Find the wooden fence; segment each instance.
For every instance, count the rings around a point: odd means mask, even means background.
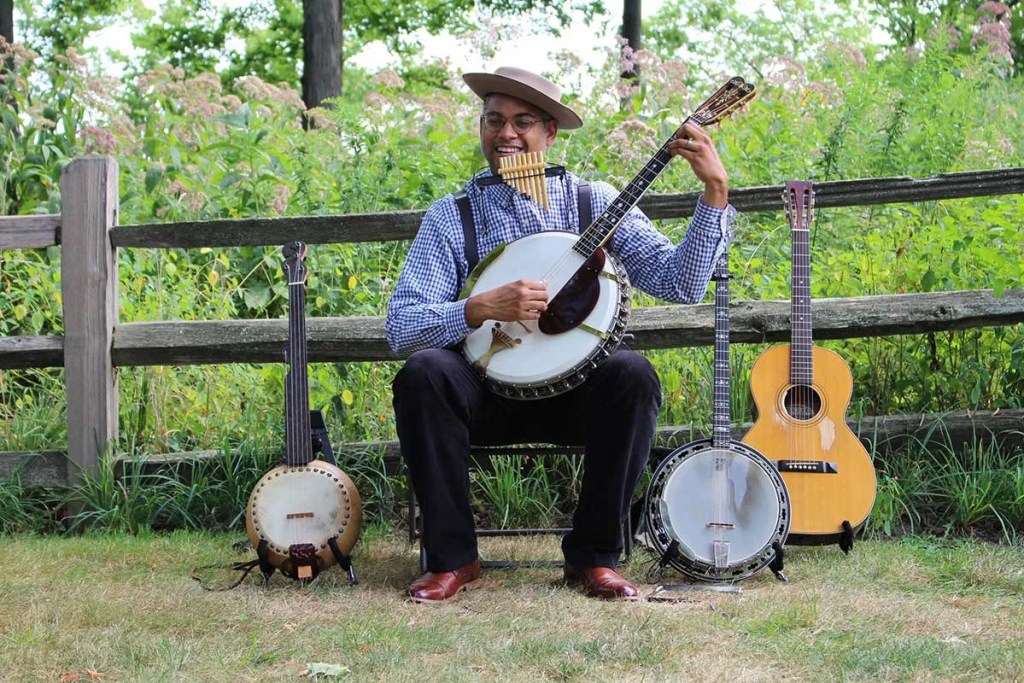
[[[407,240],[415,234],[424,211],[415,210],[373,214],[233,220],[118,226],[118,165],[112,158],[95,156],[75,159],[64,170],[61,180],[62,212],[59,216],[0,217],[0,249],[25,249],[60,245],[65,336],[0,337],[0,368],[65,368],[68,428],[67,459],[55,454],[10,454],[0,457],[0,476],[27,460],[38,462],[44,480],[76,482],[81,472],[95,473],[100,458],[117,444],[118,424],[117,366],[213,364],[239,362],[280,362],[287,339],[287,321],[282,319],[174,322],[122,322],[117,319],[118,248],[182,248],[278,245],[298,238],[310,244]],[[997,297],[987,290],[826,299],[813,300],[814,335],[817,340],[934,332],[1024,323],[1024,289],[1012,289]],[[1005,170],[948,174],[926,179],[892,178],[815,183],[816,207],[843,207],[1024,193],[1024,167]],[[386,346],[383,318],[376,317],[313,318],[308,321],[309,361],[368,361],[397,359]],[[654,349],[712,344],[713,322],[710,304],[644,307],[634,311],[629,325],[633,349]],[[736,342],[789,341],[790,301],[735,301],[730,310],[731,339]],[[926,428],[937,416],[882,416],[859,421],[854,430],[881,438],[907,436]],[[996,432],[1024,426],[1024,410],[1005,410],[992,413],[943,415],[951,430],[973,429],[978,423]],[[647,195],[639,205],[654,220],[690,216],[698,193]],[[740,211],[781,211],[782,185],[733,189],[729,200]],[[670,444],[680,428],[666,427],[659,434]]]

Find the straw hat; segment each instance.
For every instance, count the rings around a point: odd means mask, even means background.
[[[461,76],[470,89],[482,99],[492,93],[503,94],[520,99],[536,106],[550,115],[556,120],[561,128],[568,129],[579,128],[583,123],[581,118],[571,109],[561,103],[561,89],[544,77],[516,67],[500,67],[493,73],[466,73]]]

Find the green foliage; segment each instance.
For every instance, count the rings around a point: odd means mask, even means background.
[[[15,39],[19,42],[24,42],[40,51],[51,54],[65,53],[69,48],[81,46],[85,39],[91,33],[112,25],[120,15],[129,14],[135,16],[145,15],[145,11],[141,0],[45,0],[45,2],[18,2],[19,10],[25,14],[18,30],[27,34],[25,41],[16,32]]]
[[[347,71],[346,93],[328,109],[305,112],[295,90],[251,76],[232,81],[171,67],[154,68],[122,87],[91,80],[76,54],[48,61],[16,50],[14,75],[1,83],[0,113],[5,212],[19,214],[58,212],[60,171],[71,157],[106,152],[119,161],[121,224],[275,216],[328,215],[424,208],[482,167],[475,123],[479,102],[451,85],[455,78],[443,65],[409,63],[403,73]],[[998,55],[927,41],[916,50],[866,56],[852,45],[763,32],[755,43],[764,54],[758,99],[712,132],[735,187],[777,185],[787,179],[829,180],[939,173],[1024,165],[1024,91]],[[273,450],[281,442],[282,365],[120,368],[122,438],[116,451],[134,456],[215,448],[223,454],[220,471],[201,471],[187,486],[175,473],[132,473],[124,486],[108,472],[80,493],[83,510],[117,510],[83,515],[76,523],[130,529],[152,526],[237,525],[240,505],[251,485],[250,460],[229,453]],[[1015,256],[1024,240],[1024,197],[998,197],[820,210],[812,228],[812,292],[815,298],[992,288],[997,294],[1024,281],[1024,264]],[[924,335],[829,342],[852,365],[855,391],[850,412],[868,414],[1018,407],[1024,394],[1024,342],[1018,326]],[[641,66],[637,84],[621,82],[622,56],[615,50],[602,65],[582,65],[562,55],[553,74],[588,123],[561,136],[548,160],[621,187],[716,83],[712,72],[644,51],[628,57]],[[119,253],[120,320],[283,318],[287,299],[277,247],[178,250],[123,249]],[[404,243],[315,245],[310,251],[307,312],[312,316],[382,316],[407,247]],[[310,366],[311,403],[324,411],[333,442],[394,438],[389,386],[397,363],[322,364]],[[62,334],[59,249],[0,251],[0,335]],[[0,372],[0,449],[55,449],[64,438],[64,392],[59,369]],[[788,299],[789,229],[780,211],[741,216],[733,249],[733,299]],[[707,424],[711,359],[706,350],[675,349],[651,353],[665,388],[662,424]],[[1020,492],[1002,479],[988,483],[971,478],[979,468],[965,460],[948,478],[978,494],[942,509],[961,531],[983,519],[1019,520]],[[928,524],[917,502],[934,491],[915,488],[923,473],[910,464],[882,471],[879,497],[883,531]],[[403,490],[377,457],[348,461],[373,520],[386,520]],[[758,346],[735,348],[733,410],[737,422],[752,418],[744,386]],[[687,165],[677,162],[669,166],[653,190],[678,193],[699,188]],[[513,479],[511,470],[486,480],[503,518],[523,518],[501,502],[509,491],[535,484]],[[675,241],[686,231],[686,221],[664,221],[660,227]],[[803,45],[798,58],[767,58],[788,43]],[[212,508],[203,486],[230,502],[223,508]],[[809,17],[809,5],[795,1],[786,6]],[[169,496],[142,493],[148,486],[175,492]],[[840,26],[829,39],[859,35]]]
[[[559,507],[571,509],[579,490],[571,487],[577,486],[582,476],[582,462],[567,456],[551,456],[550,460],[559,457],[562,462],[546,462],[540,458],[528,456],[498,456],[490,459],[490,468],[474,471],[473,481],[479,510],[493,528],[507,529],[511,528],[550,527],[566,519],[564,511],[560,515]],[[553,473],[565,468],[569,469],[568,490],[560,496],[559,492],[566,479]]]
[[[1021,479],[1024,468],[1024,450],[1020,449],[1021,432],[999,435],[979,433],[963,447],[956,446],[941,419],[922,434],[895,449],[876,443],[876,450],[886,454],[875,458],[879,473],[878,493],[869,526],[870,531],[888,536],[917,530],[952,535],[975,533],[991,538],[999,537],[1010,543],[1017,542],[1024,523],[1024,484]]]
[[[783,0],[755,7],[741,6],[733,0],[696,3],[669,0],[662,4],[645,29],[645,46],[663,58],[676,57],[698,65],[705,77],[716,78],[721,71],[748,73],[752,70],[758,79],[766,77],[773,61],[784,56],[804,61],[812,56],[812,50],[831,41],[845,44],[868,45],[873,22],[864,20],[863,14],[870,9],[871,4],[856,0],[846,0],[825,4],[809,0]]]

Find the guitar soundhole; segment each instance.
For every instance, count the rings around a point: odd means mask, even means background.
[[[545,334],[553,335],[563,333],[579,326],[593,310],[600,297],[600,283],[598,277],[605,264],[605,253],[603,249],[597,249],[593,254],[580,268],[556,296],[549,302],[548,307],[541,315],[537,326]]]
[[[814,387],[806,385],[796,385],[789,388],[784,398],[784,405],[786,413],[795,420],[809,420],[813,418],[821,411],[822,405],[821,398]]]

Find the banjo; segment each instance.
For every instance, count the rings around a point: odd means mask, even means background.
[[[790,501],[785,483],[773,464],[751,447],[731,439],[728,285],[727,253],[722,253],[715,272],[714,394],[713,437],[692,442],[670,453],[657,467],[649,484],[644,503],[644,518],[647,540],[660,557],[662,567],[670,565],[691,579],[724,583],[737,582],[750,576],[768,565],[780,580],[786,580],[782,572],[782,555],[790,524]]]
[[[248,534],[258,553],[261,569],[267,578],[276,569],[288,577],[302,581],[312,580],[322,571],[337,563],[348,571],[350,583],[357,583],[349,555],[360,534],[362,522],[361,499],[350,477],[334,464],[313,458],[313,439],[309,411],[304,287],[307,271],[303,262],[306,251],[305,243],[295,241],[284,246],[284,270],[288,276],[289,298],[289,337],[287,351],[289,367],[285,382],[285,446],[284,463],[270,470],[257,483],[251,492],[246,511],[246,523]]]
[[[607,208],[582,234],[553,230],[528,235],[494,249],[473,269],[460,295],[461,300],[520,279],[545,280],[550,301],[538,320],[504,322],[488,320],[468,335],[462,343],[463,354],[494,392],[513,399],[540,399],[566,392],[581,384],[593,369],[616,350],[624,337],[631,305],[631,292],[626,272],[620,261],[604,247],[619,224],[672,159],[667,147],[681,130],[681,125]],[[686,119],[704,127],[718,122],[754,96],[754,86],[734,76]],[[543,164],[531,155],[516,155],[526,158],[524,164],[505,164],[498,172],[507,183],[538,201],[546,197]]]

